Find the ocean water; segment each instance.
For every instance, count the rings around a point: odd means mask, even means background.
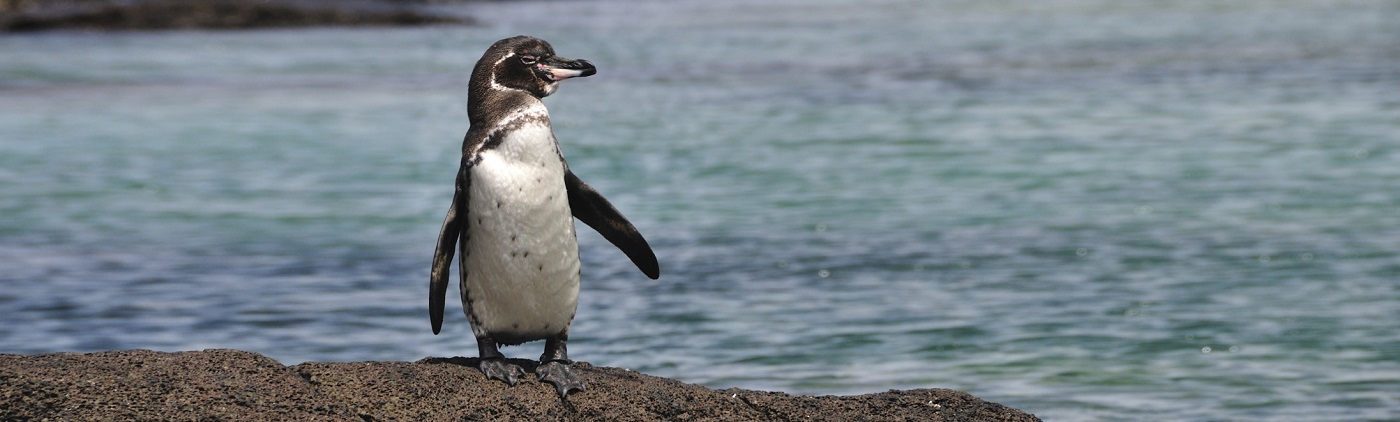
[[[580,225],[585,284],[570,343],[572,358],[708,385],[816,394],[853,394],[912,388],[955,388],[1053,420],[1391,420],[1400,418],[1400,5],[1391,1],[776,1],[586,1],[446,5],[487,23],[468,27],[121,33],[52,32],[0,37],[0,353],[235,348],[259,352],[284,362],[398,360],[476,354],[467,321],[451,303],[443,335],[431,335],[426,309],[428,266],[466,130],[465,85],[472,64],[493,40],[525,32],[550,40],[561,55],[588,59],[600,67],[594,77],[568,81],[547,103],[570,167],[610,198],[649,238],[662,264],[662,279],[649,281],[599,236]],[[536,357],[542,343],[504,349],[512,357]]]

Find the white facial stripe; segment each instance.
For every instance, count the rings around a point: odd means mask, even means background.
[[[519,89],[508,87],[497,83],[496,78],[496,68],[509,59],[515,57],[515,52],[509,52],[499,59],[492,65],[490,77],[490,88],[496,90],[511,90],[520,91]]]

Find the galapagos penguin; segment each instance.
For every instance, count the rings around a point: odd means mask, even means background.
[[[580,262],[573,218],[579,219],[624,252],[639,269],[652,280],[659,277],[659,264],[650,246],[634,226],[598,192],[571,172],[556,140],[542,98],[553,94],[562,80],[593,75],[597,69],[587,61],[559,57],[545,40],[519,35],[493,43],[476,64],[470,77],[468,100],[469,129],[465,136],[453,199],[443,222],[431,267],[429,309],[434,335],[440,332],[451,263],[457,248],[461,300],[478,345],[481,371],[488,377],[513,385],[526,375],[520,366],[507,362],[497,345],[515,345],[537,340],[547,341],[535,372],[540,380],[554,385],[562,398],[586,387],[582,379],[571,371],[566,349],[570,325],[577,307],[580,279]]]

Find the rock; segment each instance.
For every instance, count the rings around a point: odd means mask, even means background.
[[[0,420],[190,420],[343,420],[347,421],[436,420],[635,420],[639,421],[738,420],[843,420],[994,421],[1039,421],[1035,416],[954,390],[923,389],[850,396],[795,396],[783,393],[734,389],[716,390],[618,368],[596,367],[578,361],[576,371],[588,382],[588,390],[571,394],[565,403],[552,388],[531,376],[514,387],[485,379],[475,367],[475,358],[429,358],[416,362],[306,363],[288,367],[257,353],[233,350],[211,350],[173,353],[131,350],[81,354],[0,355]],[[533,362],[513,360],[531,371]]]
[[[30,31],[56,29],[110,30],[201,29],[229,29],[319,26],[412,25],[458,23],[470,23],[462,18],[428,13],[410,3],[366,0],[322,0],[318,1],[272,0],[0,0],[0,31]]]

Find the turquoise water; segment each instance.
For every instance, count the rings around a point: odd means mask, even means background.
[[[663,279],[649,282],[597,234],[581,229],[585,285],[570,347],[574,358],[708,385],[818,394],[869,393],[895,388],[956,388],[1054,420],[1379,420],[1400,418],[1400,6],[1392,1],[1047,2],[785,1],[757,5],[723,0],[702,2],[610,1],[494,3],[456,8],[492,24],[475,27],[147,33],[47,33],[0,36],[0,318],[0,353],[231,348],[257,351],[289,364],[305,361],[414,360],[427,356],[475,355],[466,319],[450,312],[442,335],[432,336],[426,316],[427,270],[466,128],[464,87],[470,66],[491,41],[524,32],[551,40],[560,54],[597,63],[599,75],[567,82],[547,103],[573,170],[606,194],[648,236],[662,264]],[[504,349],[511,357],[537,357],[539,343]]]

